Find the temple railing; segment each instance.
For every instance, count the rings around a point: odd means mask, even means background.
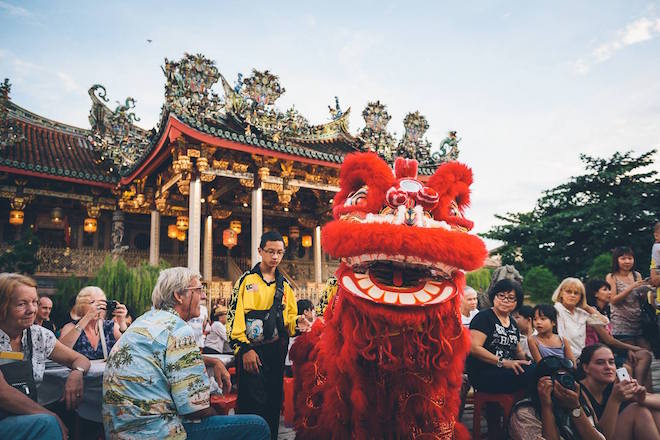
[[[111,255],[111,251],[87,248],[70,248],[48,247],[41,246],[37,252],[37,259],[39,263],[36,271],[36,275],[71,275],[91,277],[95,275],[107,256]],[[314,284],[314,261],[300,260],[283,260],[281,266],[299,287],[297,297],[311,299],[319,294],[323,286]],[[134,267],[149,261],[149,256],[147,251],[127,250],[121,253],[121,257],[129,267]],[[213,256],[213,271],[214,277],[227,279],[226,268],[226,255]],[[181,254],[160,254],[160,259],[165,261],[171,266],[187,266],[187,253]],[[324,262],[323,267],[323,281],[337,269],[339,262]],[[245,257],[232,257],[242,270],[247,270],[250,266],[249,259]]]

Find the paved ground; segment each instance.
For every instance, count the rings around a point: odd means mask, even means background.
[[[281,417],[278,440],[291,440],[295,439],[295,432],[292,428],[285,425]],[[654,391],[660,394],[660,360],[655,360],[652,365]],[[473,410],[472,405],[467,405],[463,415],[462,422],[471,430],[473,419]],[[484,433],[486,429],[485,420],[482,420],[482,430]]]

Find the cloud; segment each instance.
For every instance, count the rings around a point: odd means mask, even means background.
[[[648,41],[660,35],[660,19],[652,19],[644,17],[629,24],[623,29],[619,30],[615,39],[599,45],[592,52],[589,57],[580,59],[574,63],[574,72],[579,75],[584,75],[588,73],[593,65],[605,62],[615,55],[615,53],[629,46]]]
[[[8,15],[13,16],[25,17],[29,17],[33,14],[30,11],[22,7],[13,5],[4,1],[0,1],[0,10],[7,12]]]

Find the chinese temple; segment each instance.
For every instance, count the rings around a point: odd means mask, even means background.
[[[312,294],[338,265],[322,253],[319,227],[331,217],[332,199],[338,190],[338,171],[345,155],[355,151],[373,150],[389,161],[399,154],[419,159],[421,174],[431,174],[439,162],[455,159],[458,154],[456,132],[450,132],[435,153],[424,136],[429,124],[419,112],[409,113],[404,120],[405,132],[399,141],[386,129],[391,118],[384,105],[377,101],[368,104],[362,113],[366,125],[356,134],[349,133],[348,120],[351,109],[341,109],[338,98],[330,107],[328,121],[314,126],[293,107],[282,112],[275,104],[285,90],[272,72],[253,70],[250,76],[239,75],[231,85],[212,62],[202,55],[185,55],[180,61],[164,60],[165,89],[164,103],[158,125],[149,131],[139,127],[132,97],[112,109],[103,85],[91,86],[90,128],[79,128],[41,117],[11,102],[9,81],[0,84],[0,248],[5,248],[29,228],[39,239],[37,276],[44,280],[69,275],[92,276],[108,254],[120,255],[130,266],[145,260],[156,266],[161,260],[199,270],[210,287],[212,296],[225,295],[231,282],[258,260],[258,240],[264,230],[280,230],[288,246],[281,268],[297,289]]]

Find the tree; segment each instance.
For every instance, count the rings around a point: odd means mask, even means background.
[[[529,294],[532,300],[537,303],[551,303],[551,299],[553,291],[558,285],[558,280],[550,270],[543,266],[534,266],[524,275],[523,288],[524,293]]]
[[[586,275],[596,256],[608,251],[617,246],[624,245],[632,247],[638,259],[637,269],[648,270],[648,265],[645,259],[650,249],[653,228],[660,205],[660,179],[651,167],[656,149],[636,156],[632,152],[616,153],[611,158],[602,158],[580,155],[580,159],[585,165],[585,174],[571,178],[568,182],[544,192],[531,212],[511,213],[495,216],[507,223],[495,227],[484,235],[488,238],[504,241],[501,251],[503,263],[510,264],[514,262],[525,271],[535,266],[544,265],[559,277]]]
[[[491,279],[491,271],[487,268],[482,268],[477,270],[466,273],[466,284],[474,289],[479,292],[483,292],[489,287]]]
[[[599,279],[604,280],[606,275],[611,272],[612,264],[612,255],[609,253],[604,253],[597,256],[593,261],[590,267],[587,272],[587,277],[590,279]]]
[[[0,256],[0,272],[15,272],[29,275],[34,274],[38,266],[38,260],[36,256],[40,243],[39,239],[35,236],[29,228],[22,238],[16,241],[13,246],[6,249],[4,253]]]

